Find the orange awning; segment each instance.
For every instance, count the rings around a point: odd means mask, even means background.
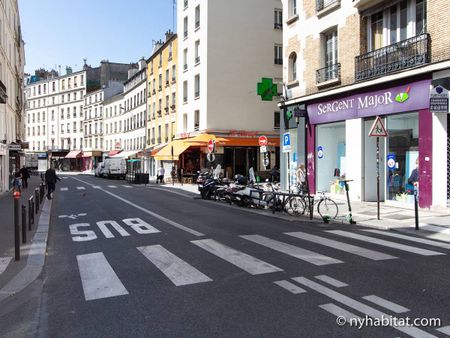
[[[72,159],[76,158],[81,157],[81,151],[75,150],[74,151],[70,151],[65,157],[67,159]]]
[[[185,142],[185,140],[174,140],[161,149],[154,155],[152,155],[156,160],[165,161],[174,161],[178,160],[179,155],[183,153],[184,151],[190,147],[189,143]],[[172,154],[172,150],[173,148],[173,152]]]
[[[231,138],[224,139],[226,140],[218,145],[222,146],[231,147],[248,146],[246,147],[253,146],[258,147],[259,145],[258,137],[252,138],[245,138],[241,137],[233,138],[229,137]],[[268,146],[279,146],[280,142],[280,138],[268,138]]]

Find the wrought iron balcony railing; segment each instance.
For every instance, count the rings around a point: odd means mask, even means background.
[[[328,7],[329,6],[334,4],[340,2],[340,0],[316,0],[316,11],[318,12]]]
[[[430,35],[426,33],[399,42],[385,47],[380,48],[365,54],[360,55],[355,58],[355,81],[360,81],[382,76],[401,70],[418,66],[429,63],[431,58],[431,42]]]
[[[341,63],[337,63],[336,64],[316,70],[316,84],[320,84],[331,80],[339,80],[340,78]]]

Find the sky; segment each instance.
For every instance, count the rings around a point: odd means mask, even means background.
[[[25,43],[26,73],[33,74],[35,70],[41,68],[61,70],[65,75],[65,66],[71,66],[74,71],[81,70],[84,63],[82,59],[87,58],[87,63],[93,67],[99,66],[101,60],[107,59],[112,62],[128,63],[137,61],[142,57],[148,58],[152,50],[152,41],[165,38],[165,31],[173,29],[173,9],[172,0],[19,0],[19,6],[22,34]]]

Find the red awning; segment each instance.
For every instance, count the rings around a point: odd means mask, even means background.
[[[123,150],[113,150],[109,152],[108,155],[110,157],[115,155],[121,152]]]
[[[77,158],[81,156],[81,151],[77,150],[73,150],[75,151],[71,151],[64,157],[67,159],[72,159]]]

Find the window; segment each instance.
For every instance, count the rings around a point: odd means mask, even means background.
[[[291,82],[297,81],[297,56],[295,52],[289,56],[289,78],[288,76],[289,82]]]
[[[195,12],[195,29],[198,29],[200,26],[200,5],[198,5],[197,7],[196,5]]]
[[[200,76],[198,73],[195,77],[195,98],[199,98],[200,94]]]
[[[188,99],[188,83],[189,82],[185,81],[183,83],[183,103],[187,103]]]
[[[172,60],[173,50],[173,44],[171,41],[169,45],[169,50],[168,61]]]
[[[297,14],[297,0],[289,0],[290,8],[290,13],[289,11],[290,17],[296,16]]]
[[[200,44],[200,40],[197,40],[195,43],[195,63],[196,65],[200,63],[200,57],[199,52]]]
[[[325,62],[324,66],[327,67],[325,71],[326,72],[324,80],[325,81],[338,78],[338,67],[336,66],[338,62],[338,49],[337,30],[333,30],[324,34],[325,46]]]
[[[184,30],[184,38],[185,40],[188,36],[188,17],[186,17],[188,16],[184,17],[184,24],[183,28],[184,26],[183,32]]]
[[[383,45],[383,12],[379,12],[374,14],[371,17],[371,50],[374,50],[382,47]]]
[[[194,130],[197,131],[199,130],[200,120],[200,112],[199,110],[195,110],[194,113]]]
[[[165,77],[166,75],[165,81],[166,79],[166,87],[168,87],[170,83],[169,76],[169,69],[167,69],[166,72]]]
[[[176,93],[174,93],[176,92],[172,93],[172,97],[171,104],[172,109],[175,109]]]
[[[163,82],[162,78],[162,74],[159,74],[159,83],[158,88],[159,86],[159,91],[163,90],[162,89],[162,80]]]
[[[44,123],[46,120],[46,116],[45,118],[46,115],[44,111],[42,114],[42,119]]]
[[[188,53],[188,49],[186,49],[188,48],[184,49],[183,54],[183,66],[184,64],[183,68],[185,72],[188,68],[187,61],[188,55],[187,57]]]
[[[415,34],[418,35],[422,34],[426,32],[426,1],[424,0],[416,0],[416,20],[415,25],[416,23],[415,30]]]
[[[172,68],[172,83],[175,83],[176,81],[176,65],[173,65]]]
[[[183,114],[183,131],[186,132],[187,130],[188,116],[185,112],[185,114]]]
[[[279,111],[275,111],[274,114],[274,129],[279,129],[280,127],[280,113]]]
[[[283,63],[283,58],[282,53],[283,49],[281,45],[275,45],[274,48],[274,63],[277,65],[282,65]]]
[[[274,29],[282,29],[283,27],[282,10],[280,9],[275,9],[274,12]]]
[[[73,132],[76,132],[77,130],[76,126],[76,122],[73,122]]]

